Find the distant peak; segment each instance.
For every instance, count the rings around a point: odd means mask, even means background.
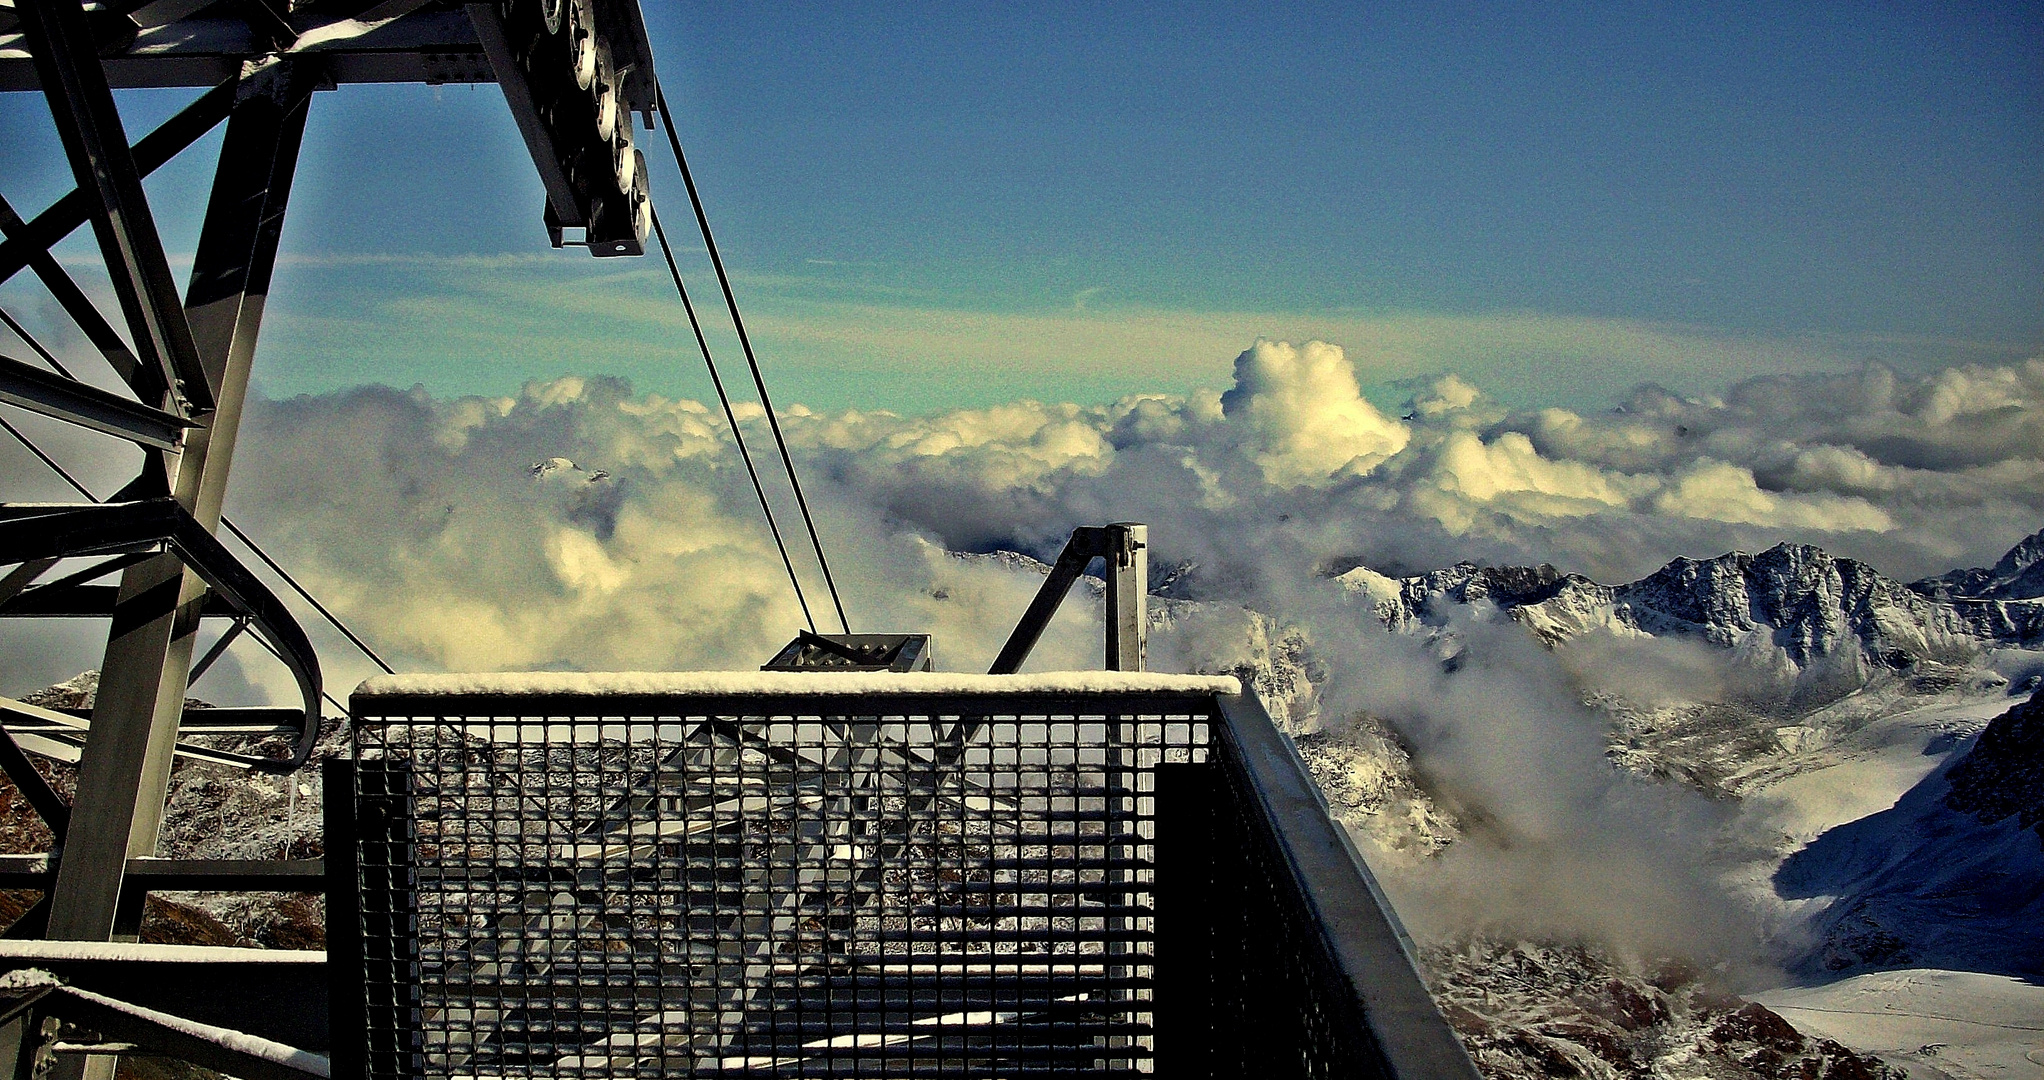
[[[2044,529],[2017,542],[1992,568],[1955,569],[1943,575],[1914,582],[1909,587],[1919,593],[1941,600],[2023,600],[2044,598]]]
[[[564,457],[553,457],[542,461],[536,462],[529,467],[530,476],[536,480],[545,480],[554,476],[571,477],[589,483],[595,483],[608,479],[610,474],[604,470],[587,471],[572,460]]]

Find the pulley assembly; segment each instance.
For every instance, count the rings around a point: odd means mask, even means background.
[[[642,255],[651,227],[652,211],[643,154],[635,147],[632,111],[650,114],[654,106],[650,59],[636,5],[592,0],[502,0],[467,7],[547,192],[544,220],[554,247],[571,243],[566,230],[579,228],[590,254],[601,257]]]

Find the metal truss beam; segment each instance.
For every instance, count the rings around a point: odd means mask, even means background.
[[[267,0],[232,0],[231,8],[243,12],[252,32],[261,38],[268,51],[275,52],[289,51],[297,42],[299,37],[298,30]]]
[[[216,85],[134,144],[131,151],[139,175],[147,177],[226,119],[234,105],[239,78],[238,69],[234,76]],[[36,252],[43,252],[89,220],[91,199],[82,189],[72,189],[17,231],[11,224],[6,229],[9,238],[0,244],[0,282],[8,279],[30,264]]]
[[[49,710],[0,696],[0,725],[28,752],[55,761],[78,764],[92,727],[88,710]],[[207,735],[287,735],[304,744],[308,714],[301,710],[274,707],[189,709],[180,724],[180,732]],[[178,757],[241,769],[274,772],[288,771],[292,758],[263,758],[218,750],[188,742],[179,742],[172,751]]]
[[[212,1038],[193,1033],[205,1030],[176,1015],[135,1006],[123,1000],[70,986],[55,986],[33,1006],[36,1015],[58,1018],[96,1033],[108,1045],[147,1055],[173,1057],[247,1080],[327,1080],[326,1060],[300,1050],[288,1057],[275,1052],[264,1054],[247,1048],[248,1039],[228,1037],[242,1033],[231,1031]]]
[[[50,937],[100,940],[133,934],[140,909],[121,906],[121,885],[127,859],[154,854],[207,584],[224,593],[222,579],[243,578],[273,604],[277,602],[214,540],[288,196],[318,69],[295,61],[279,61],[244,82],[229,120],[185,303],[177,305],[199,367],[197,380],[217,393],[211,423],[189,435],[177,463],[173,496],[191,550],[204,549],[224,564],[211,571],[198,560],[160,557],[126,570],[117,599],[90,736],[81,758],[77,801],[92,811],[75,815],[52,898]],[[298,750],[290,760],[253,766],[288,772],[300,766],[317,736],[320,692],[316,655],[280,605],[270,616],[239,604],[281,656],[296,656],[305,717]],[[282,616],[295,640],[279,639],[274,616]]]
[[[160,403],[176,410],[210,411],[214,392],[206,383],[153,217],[82,5],[71,0],[50,0],[18,7],[43,90],[80,189],[94,194],[93,221],[109,276],[126,315],[134,345],[143,362],[160,370],[180,399]]]
[[[404,18],[427,4],[431,0],[383,0],[353,17],[336,19],[297,36],[293,47],[294,51],[304,51],[350,43],[377,32]]]
[[[276,251],[316,73],[300,62],[280,61],[245,80],[226,136],[184,304],[208,384],[220,391],[219,409],[234,415],[216,415],[210,427],[214,444],[233,438],[275,262]],[[216,450],[205,453],[213,506],[194,506],[194,513],[211,528],[216,526],[231,450]]]
[[[75,379],[64,378],[0,354],[0,401],[148,446],[166,450],[177,449],[187,428],[195,426],[192,421],[149,407]]]
[[[188,11],[165,6],[164,15],[152,16],[153,3],[134,14],[152,24],[139,27],[131,44],[102,54],[108,81],[116,88],[212,85],[236,75],[246,61],[276,52],[302,58],[318,56],[327,61],[327,77],[341,83],[384,82],[457,83],[494,81],[494,74],[464,13],[459,10],[420,10],[370,26],[362,25],[369,12],[337,18],[309,18],[303,10],[294,16],[303,29],[287,48],[277,48],[278,28],[266,18],[213,17],[233,10],[223,4],[199,17],[187,17],[205,5],[183,5]],[[17,47],[11,48],[0,30],[0,91],[37,89],[36,76]]]
[[[0,971],[32,966],[50,972],[73,988],[113,996],[131,1005],[174,1014],[190,1022],[226,1028],[313,1051],[323,1051],[329,1044],[327,1017],[327,966],[319,952],[157,945],[140,947],[18,942],[0,945]],[[269,866],[295,866],[274,861]]]
[[[1118,522],[1109,526],[1076,528],[1034,598],[990,668],[989,674],[1012,674],[1018,671],[1057,611],[1065,595],[1095,557],[1107,560],[1107,604],[1105,638],[1105,665],[1108,670],[1142,671],[1147,623],[1147,525]]]
[[[320,683],[317,655],[302,629],[276,596],[173,499],[90,505],[0,506],[0,563],[168,550],[130,568],[130,572],[157,564],[163,556],[189,568],[201,584],[229,608],[249,618],[252,627],[292,671],[301,691],[307,723],[290,759],[246,759],[271,771],[291,771],[304,762],[316,737]],[[124,594],[113,612],[114,635],[142,623],[155,604],[176,594],[163,589],[137,603]],[[93,720],[103,720],[108,682],[103,674]],[[36,718],[71,724],[79,722],[47,709],[36,711]],[[208,602],[203,595],[179,608],[195,615]],[[176,717],[184,715],[180,695]]]
[[[183,859],[137,858],[128,862],[128,885],[142,891],[230,891],[317,892],[325,889],[324,859]],[[0,888],[47,889],[62,856],[58,853],[0,856]]]
[[[185,709],[180,729],[206,735],[247,735],[298,734],[304,725],[301,711],[286,707],[255,706],[251,707],[195,707]],[[71,718],[68,723],[36,722],[19,714],[9,717],[9,730],[43,732],[69,731],[75,733],[89,729],[90,710],[81,709],[44,710]],[[0,698],[0,713],[15,708],[8,699]]]
[[[517,126],[538,172],[550,207],[558,220],[582,225],[573,187],[557,158],[532,86],[517,61],[517,57],[496,3],[469,3],[466,8]]]
[[[45,558],[22,563],[0,580],[0,610],[14,602],[17,597],[44,573],[55,566],[61,560],[50,558]]]
[[[159,371],[141,364],[126,342],[105,318],[91,300],[47,250],[43,248],[25,252],[28,264],[87,339],[102,355],[115,372],[144,401],[164,401],[169,390]],[[0,198],[0,232],[8,236],[10,245],[29,228],[4,198]]]
[[[75,585],[61,590],[39,587],[0,602],[0,617],[71,618],[109,618],[116,607],[118,587],[113,585]],[[208,597],[201,614],[207,617],[232,617],[238,614],[215,597]]]
[[[0,767],[55,836],[62,836],[69,827],[70,806],[50,785],[29,759],[11,732],[0,726]]]

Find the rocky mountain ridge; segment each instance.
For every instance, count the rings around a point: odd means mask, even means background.
[[[1600,635],[1650,648],[1655,638],[1697,642],[1730,673],[1716,696],[1670,701],[1665,689],[1626,701],[1624,673],[1584,683],[1585,700],[1611,719],[1610,761],[1639,775],[1682,783],[1734,805],[1754,795],[1751,867],[1761,907],[1777,912],[1779,961],[1808,980],[1900,966],[2031,973],[2037,969],[2044,824],[2044,703],[2021,706],[1986,722],[2044,679],[2044,532],[2018,543],[1997,565],[1906,584],[1807,544],[1675,561],[1637,581],[1610,586],[1551,567],[1485,567],[1468,563],[1398,579],[1357,567],[1334,579],[1385,631],[1425,638],[1450,675],[1464,665],[1468,622],[1513,622],[1567,660],[1573,642]],[[1890,1065],[1797,1034],[1781,1017],[1696,986],[1673,994],[1635,964],[1582,944],[1476,939],[1427,950],[1436,992],[1488,1076],[1889,1075]],[[1442,799],[1398,735],[1395,718],[1334,718],[1298,743],[1337,816],[1381,850],[1424,857],[1462,840],[1453,797]],[[1791,813],[1822,816],[1892,775],[1921,775],[1890,808],[1856,819],[1850,814],[1768,838],[1772,818],[1800,797],[1818,800]],[[1620,1002],[1658,1001],[1654,1022],[1636,1026]],[[1600,645],[1572,664],[1593,666],[1618,654]]]
[[[1903,1080],[1903,1071],[1831,1040],[1808,1036],[1774,1011],[1724,990],[1711,975],[1679,960],[1628,961],[1593,945],[1475,940],[1424,949],[1422,959],[1443,1012],[1462,1036],[1481,1072],[1493,1080],[1538,1080],[1549,1077],[1618,1078],[1816,1080]]]
[[[1861,563],[1798,544],[1674,563],[1637,582],[1608,586],[1552,568],[1454,566],[1399,580],[1358,568],[1337,580],[1388,631],[1452,636],[1458,618],[1508,619],[1557,649],[1586,634],[1692,638],[1780,675],[1785,684],[1882,687],[1823,712],[1857,716],[1963,693],[1986,693],[1975,661],[1986,650],[2044,645],[2042,602],[2016,594],[2044,548],[2035,536],[1992,567],[1903,586]],[[1437,997],[1489,1078],[1541,1076],[1899,1080],[1899,1072],[1870,1055],[1815,1037],[1682,962],[1621,956],[1587,942],[1519,941],[1477,937],[1432,946],[1422,955]],[[1391,722],[1374,716],[1322,716],[1318,692],[1336,658],[1320,654],[1302,629],[1244,606],[1157,596],[1150,603],[1158,668],[1227,671],[1255,687],[1298,744],[1337,817],[1402,858],[1422,858],[1457,843],[1464,827]],[[1807,705],[1765,714],[1746,705],[1700,702],[1689,712],[1613,709],[1613,764],[1737,798],[1739,772],[1808,753],[1828,736]],[[164,845],[188,855],[303,855],[317,838],[316,791],[287,782],[254,786],[203,767],[179,769]],[[1938,956],[1888,928],[1916,888],[1848,832],[1786,878],[1789,888],[1858,889],[1817,922],[1823,948],[1809,954],[1818,971]],[[1933,779],[1904,811],[1923,816],[1934,793],[1954,817],[1995,813],[2006,828],[2032,825],[2036,731],[1996,721],[2008,730]],[[160,913],[151,923],[178,940],[202,940],[186,923],[243,943],[293,944],[319,924],[317,907],[286,911],[213,894],[182,897],[176,929]],[[1046,571],[1035,559],[1004,553],[956,556],[1019,574]],[[565,464],[544,474],[589,483]],[[1089,578],[1084,594],[1097,603],[1103,586]],[[89,702],[89,686],[57,688]]]
[[[1924,595],[1943,600],[2015,600],[2044,598],[2044,529],[2017,543],[1993,567],[1954,570],[1945,574],[1911,583],[1910,588]]]
[[[1907,586],[1856,560],[1836,557],[1812,545],[1782,543],[1757,554],[1732,551],[1710,559],[1679,558],[1639,581],[1610,586],[1551,567],[1485,567],[1467,563],[1397,580],[1360,566],[1335,578],[1342,588],[1369,601],[1378,620],[1393,631],[1408,632],[1449,622],[1450,608],[1489,609],[1524,625],[1551,646],[1597,630],[1623,636],[1687,635],[1743,654],[1755,667],[1788,681],[1842,686],[1862,683],[1879,672],[1904,670],[1921,661],[1963,663],[1994,647],[2038,648],[2044,643],[2044,532],[2025,540],[1992,569],[1961,572]]]
[[[1981,824],[1990,825],[2013,819],[2018,827],[2036,832],[2039,845],[2044,847],[2044,697],[2033,695],[2027,702],[1992,720],[1979,736],[1969,754],[1952,768],[1947,778],[1951,788],[1942,801],[1947,808],[1971,815]]]

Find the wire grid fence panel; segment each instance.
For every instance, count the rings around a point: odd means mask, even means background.
[[[814,704],[759,702],[715,712],[678,701],[620,716],[551,708],[543,715],[466,714],[451,702],[438,715],[357,718],[355,750],[365,789],[402,773],[413,847],[361,840],[363,883],[416,881],[414,941],[366,947],[366,955],[416,953],[416,1011],[393,1010],[371,1043],[409,1040],[415,1054],[391,1056],[397,1076],[936,1076],[1135,1075],[1153,1072],[1155,770],[1207,758],[1211,699],[1019,705],[998,700],[886,703],[818,713]],[[405,1001],[396,985],[369,999]],[[377,866],[400,851],[414,866]]]
[[[1215,778],[1218,800],[1211,821],[1212,886],[1206,909],[1212,924],[1210,1035],[1207,1048],[1212,1076],[1282,1076],[1310,1080],[1376,1080],[1390,1075],[1364,1021],[1364,1008],[1329,950],[1322,925],[1312,913],[1268,819],[1254,810],[1255,797],[1241,773],[1224,768]],[[1233,746],[1216,748],[1217,763],[1232,759]]]

